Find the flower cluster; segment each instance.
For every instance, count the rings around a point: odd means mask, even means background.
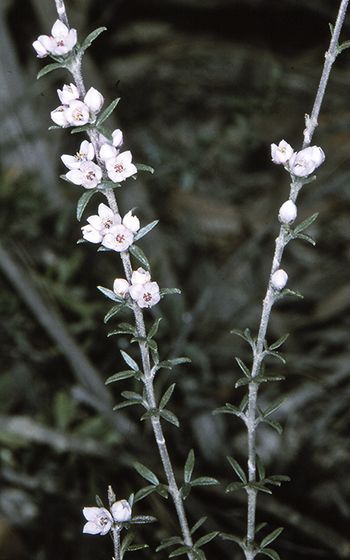
[[[77,33],[76,29],[69,29],[64,23],[58,20],[53,25],[50,36],[44,35],[40,35],[32,45],[36,52],[38,58],[43,58],[49,55],[60,56],[64,56],[71,52],[77,42]]]
[[[51,112],[51,118],[55,124],[62,127],[73,126],[82,126],[95,121],[96,115],[101,109],[104,102],[102,94],[92,86],[88,91],[84,97],[83,102],[80,98],[80,94],[78,88],[72,83],[68,85],[66,83],[61,90],[57,90],[58,96],[62,104]]]
[[[108,533],[114,524],[124,523],[130,521],[132,512],[131,511],[130,504],[124,499],[116,502],[112,505],[110,511],[102,507],[83,507],[83,515],[87,521],[83,528],[83,533],[98,535],[96,534],[104,535]]]
[[[82,227],[83,238],[88,241],[94,243],[100,243],[107,248],[119,252],[126,251],[133,242],[135,233],[140,229],[140,220],[129,211],[122,219],[119,214],[115,214],[106,204],[100,203],[98,207],[98,214],[87,217],[88,225]]]
[[[131,284],[126,280],[122,278],[116,278],[113,285],[113,292],[120,297],[126,298],[129,294],[140,308],[149,308],[157,304],[160,299],[160,291],[157,282],[151,281],[151,276],[149,272],[140,267],[135,271],[133,271],[131,278]]]
[[[278,145],[274,144],[271,145],[271,157],[274,164],[283,164],[288,171],[293,175],[300,178],[308,177],[310,175],[325,161],[325,155],[321,147],[316,146],[312,146],[305,148],[298,152],[295,152],[291,146],[284,140],[281,140]]]

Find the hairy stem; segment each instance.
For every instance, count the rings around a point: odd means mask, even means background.
[[[264,345],[272,307],[278,296],[271,283],[272,274],[280,267],[285,247],[288,242],[286,226],[282,225],[276,241],[271,270],[267,289],[263,304],[257,340],[255,348],[251,373],[252,379],[249,385],[249,399],[246,420],[248,435],[248,477],[250,484],[256,481],[257,462],[256,443],[256,432],[258,423],[257,410],[258,385],[254,379],[261,373],[261,367],[264,357]],[[306,127],[304,133],[303,149],[310,145],[317,123],[331,69],[339,52],[339,38],[349,0],[342,0],[339,9],[329,48],[325,55],[325,61],[311,116],[306,118]],[[246,560],[253,560],[258,552],[255,546],[255,530],[257,491],[252,488],[247,488],[248,503],[247,508],[247,526],[245,556]],[[299,192],[304,183],[302,179],[292,181],[289,198],[295,202]]]
[[[192,547],[193,543],[181,495],[177,485],[173,469],[159,417],[151,417],[152,426],[165,474],[168,484],[169,492],[173,500],[181,529],[183,540],[185,545]],[[145,342],[140,341],[139,345],[144,375],[144,384],[147,398],[147,402],[149,409],[155,409],[157,405],[154,391],[153,378],[151,367],[149,350]],[[81,97],[85,95],[86,90],[81,70],[81,57],[77,56],[70,66],[70,70]],[[142,311],[138,305],[134,302],[133,310],[136,326],[138,336],[142,338],[146,337],[146,330]],[[130,283],[132,272],[129,251],[120,253],[126,278]],[[99,161],[99,155],[100,143],[97,130],[93,130],[88,132],[89,137],[94,147],[97,160],[101,167],[104,168],[103,162]],[[56,7],[59,19],[69,27],[69,22],[63,0],[55,0]],[[114,193],[112,189],[106,189],[104,193],[108,201],[109,206],[115,214],[119,213],[118,205]],[[113,532],[114,552],[115,560],[120,560],[120,530],[114,527]],[[187,555],[190,560],[193,560],[193,555],[191,551]]]

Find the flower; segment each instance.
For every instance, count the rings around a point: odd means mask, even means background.
[[[81,126],[87,124],[90,120],[90,114],[89,107],[83,102],[79,100],[73,100],[65,109],[65,116],[67,120],[68,124],[75,126]]]
[[[307,177],[312,173],[322,164],[325,159],[325,155],[322,148],[315,146],[311,146],[304,149],[299,152],[293,154],[289,161],[289,168],[292,174],[298,177]]]
[[[287,200],[289,201],[284,202],[281,207],[280,207],[278,216],[279,220],[282,224],[291,224],[296,219],[297,215],[297,208],[295,204],[292,200]]]
[[[294,152],[292,147],[284,140],[281,140],[278,145],[274,144],[271,144],[271,156],[273,163],[278,164],[286,164]]]
[[[109,143],[103,143],[101,146],[99,154],[100,158],[104,161],[105,161],[109,159],[114,158],[118,155],[118,151],[117,150],[114,146]]]
[[[132,232],[128,228],[121,224],[120,225],[116,225],[110,228],[109,232],[105,235],[102,241],[102,245],[118,252],[122,252],[128,249],[128,248],[133,242],[134,237]]]
[[[120,129],[116,129],[112,132],[113,146],[116,146],[114,147],[119,148],[123,143],[123,134],[121,130]]]
[[[113,518],[115,522],[120,523],[128,521],[131,519],[132,511],[130,506],[127,500],[123,499],[114,503],[111,507],[111,511]]]
[[[130,210],[124,217],[122,222],[124,226],[134,233],[136,233],[140,228],[140,222],[137,216],[132,215],[132,210]]]
[[[68,84],[70,85],[64,84],[62,90],[58,89],[57,92],[58,96],[60,100],[63,105],[68,105],[70,102],[75,100],[79,98],[79,92],[77,87],[72,83]]]
[[[107,509],[99,507],[83,507],[83,514],[87,521],[83,528],[83,533],[94,534],[99,534],[104,535],[108,533],[113,523],[113,519],[111,513]]]
[[[116,278],[114,281],[113,286],[113,290],[116,295],[124,298],[127,296],[129,289],[129,284],[126,279],[120,278]],[[113,505],[112,507],[112,514],[113,512]],[[114,518],[114,513],[113,516]]]
[[[60,56],[68,54],[73,49],[77,42],[77,33],[76,29],[69,29],[64,23],[57,19],[51,30],[51,36],[43,35],[39,36],[37,40],[33,42],[33,47],[36,51],[39,58],[43,58],[49,54]]]
[[[282,269],[279,269],[273,273],[271,277],[271,283],[274,289],[278,291],[282,290],[285,286],[286,285],[288,280],[288,276],[286,272]]]
[[[106,165],[107,173],[110,179],[115,183],[123,181],[129,177],[137,173],[137,168],[132,162],[132,155],[130,151],[126,151],[121,153],[115,157],[111,158],[106,161]]]
[[[65,106],[59,106],[50,113],[51,118],[55,124],[59,126],[64,127],[68,126],[68,122],[65,113]]]
[[[150,282],[151,278],[151,277],[150,273],[141,267],[139,267],[135,272],[134,270],[131,277],[131,281],[132,285],[142,285],[146,283],[146,282]]]
[[[81,144],[78,152],[74,156],[65,154],[61,155],[61,160],[68,169],[79,169],[83,161],[89,161],[93,160],[95,154],[94,151],[93,145],[86,140],[84,140]]]
[[[77,185],[82,185],[84,188],[89,189],[95,188],[99,183],[102,177],[102,171],[100,167],[94,163],[90,161],[83,161],[78,169],[73,169],[68,172],[65,176],[68,180]]]
[[[121,218],[118,214],[114,214],[112,210],[108,206],[101,202],[98,207],[98,214],[90,216],[87,220],[89,225],[84,226],[80,229],[82,229],[84,239],[93,243],[100,243],[103,239],[104,235],[115,225],[121,224]]]
[[[91,111],[91,112],[96,113],[100,111],[104,102],[104,98],[101,93],[97,90],[95,88],[91,87],[86,94],[84,98],[84,103],[88,106]]]
[[[146,282],[142,284],[134,284],[129,287],[129,292],[133,300],[137,303],[140,308],[149,308],[153,306],[159,302],[160,298],[160,294],[159,287],[157,282]]]

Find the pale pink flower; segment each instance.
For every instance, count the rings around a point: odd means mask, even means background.
[[[132,285],[142,285],[151,281],[151,277],[150,273],[141,267],[139,267],[135,272],[134,270],[131,277],[131,281]]]
[[[87,231],[90,238],[94,237],[95,241],[91,241],[95,243],[101,242],[103,238],[110,230],[114,225],[119,225],[121,222],[121,218],[119,214],[114,214],[112,210],[104,203],[100,203],[98,207],[98,214],[88,217],[87,220],[91,228],[95,230],[96,234],[88,229],[83,231]],[[87,240],[91,240],[84,236]],[[88,225],[83,227],[88,228]]]
[[[117,150],[114,146],[109,143],[103,143],[100,149],[99,155],[100,157],[103,161],[107,161],[109,159],[114,158],[118,155],[118,151]]]
[[[122,221],[123,225],[128,228],[128,229],[134,233],[136,233],[140,228],[140,222],[138,218],[138,217],[133,215],[131,209],[124,217]]]
[[[294,154],[293,149],[285,140],[281,140],[278,145],[274,144],[271,144],[271,156],[273,163],[278,164],[286,164],[290,158]]]
[[[113,518],[111,514],[107,509],[99,507],[83,507],[83,514],[87,522],[83,528],[83,533],[93,534],[94,535],[98,534],[103,535],[107,534],[111,528],[113,523]]]
[[[70,29],[62,22],[60,20],[56,20],[51,31],[51,36],[43,35],[39,36],[37,40],[33,44],[34,49],[35,49],[39,58],[43,58],[48,54],[52,54],[58,56],[66,55],[73,49],[77,42],[77,31],[74,29]]]
[[[109,231],[104,237],[101,244],[110,249],[120,252],[126,251],[130,245],[132,245],[134,237],[132,232],[128,228],[121,224],[112,227]]]
[[[96,113],[100,111],[104,102],[104,98],[101,93],[97,90],[95,88],[91,87],[86,94],[84,98],[84,102],[89,108],[92,113]]]
[[[65,111],[66,107],[64,106],[59,106],[50,113],[51,118],[55,124],[59,126],[64,127],[68,126],[68,120],[67,120]]]
[[[32,43],[32,45],[36,52],[38,58],[43,58],[47,56],[50,52],[50,51],[47,47],[51,47],[51,42],[49,38],[49,37],[42,35],[43,36],[39,36],[37,40]],[[49,45],[46,40],[47,38],[49,41]]]
[[[274,289],[278,291],[282,290],[285,286],[286,285],[288,280],[288,276],[286,272],[282,269],[279,269],[273,273],[271,279],[271,283]]]
[[[127,500],[123,499],[114,503],[111,507],[111,511],[114,521],[118,523],[126,522],[130,520],[131,519],[132,511],[130,505]]]
[[[72,101],[77,100],[79,97],[79,92],[77,87],[72,83],[68,84],[70,85],[64,84],[62,90],[58,89],[57,92],[58,96],[60,100],[63,105],[67,105]]]
[[[125,151],[113,158],[111,158],[106,161],[106,165],[107,173],[110,179],[115,183],[123,181],[129,177],[137,173],[137,168],[132,162],[132,155],[130,151]]]
[[[75,155],[62,154],[61,159],[65,166],[69,169],[79,169],[83,161],[89,161],[93,160],[95,154],[94,151],[93,145],[86,140],[81,143],[78,153],[77,151]]]
[[[102,233],[90,225],[88,225],[90,224],[86,225],[81,228],[83,237],[86,241],[88,241],[92,243],[100,243],[104,237],[100,234]]]
[[[298,177],[307,177],[312,173],[323,163],[325,159],[325,155],[323,150],[319,147],[315,146],[311,146],[296,153],[290,158],[289,165],[290,172],[294,175]]]
[[[158,284],[155,282],[147,282],[142,284],[134,284],[129,288],[129,292],[133,300],[137,303],[140,308],[149,308],[157,304],[160,300],[160,292]]]
[[[124,298],[127,296],[129,289],[129,284],[126,279],[122,278],[116,278],[114,281],[113,286],[113,290],[116,295]],[[112,514],[113,512],[113,505],[112,507]]]
[[[94,163],[90,161],[83,161],[78,169],[72,169],[66,174],[66,178],[73,183],[77,185],[82,185],[84,188],[89,189],[95,188],[101,180],[102,176],[102,171],[100,167]]]
[[[73,100],[65,109],[65,116],[69,124],[75,126],[82,126],[90,122],[90,111],[88,106],[83,102],[79,100]]]

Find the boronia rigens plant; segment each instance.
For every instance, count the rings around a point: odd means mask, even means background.
[[[149,261],[138,242],[158,224],[157,220],[143,226],[133,210],[120,211],[116,196],[117,189],[123,187],[141,171],[154,172],[148,165],[134,163],[131,151],[123,149],[124,139],[121,129],[110,130],[105,123],[118,105],[119,98],[106,105],[102,93],[93,87],[86,89],[82,73],[83,54],[106,28],[98,28],[80,43],[77,31],[70,27],[64,0],[55,0],[58,18],[52,27],[50,35],[40,35],[33,45],[39,59],[49,57],[54,61],[39,71],[38,78],[56,69],[66,69],[71,76],[58,92],[60,105],[51,111],[52,128],[67,129],[73,134],[82,133],[86,135],[73,155],[63,154],[60,159],[68,171],[61,178],[84,190],[77,204],[77,220],[81,219],[92,198],[101,197],[81,229],[83,238],[78,241],[98,245],[98,250],[120,255],[124,276],[116,278],[111,286],[97,286],[101,293],[114,303],[105,316],[105,322],[112,320],[122,311],[128,311],[133,319],[121,323],[109,334],[130,336],[130,344],[137,343],[139,350],[139,363],[123,349],[121,354],[127,368],[107,379],[107,385],[130,378],[139,383],[140,391],[123,391],[123,400],[114,410],[138,404],[143,410],[141,420],[148,419],[151,423],[166,481],[162,483],[154,472],[140,462],[135,464],[135,468],[148,484],[127,499],[116,497],[112,487],[108,486],[108,505],[97,498],[97,505],[82,509],[86,521],[82,532],[94,535],[111,535],[114,546],[114,560],[121,560],[127,552],[148,546],[133,544],[132,525],[154,522],[154,516],[134,515],[134,504],[154,492],[164,497],[171,497],[179,521],[179,534],[163,540],[156,551],[170,550],[169,557],[185,555],[191,560],[207,558],[202,547],[217,536],[238,543],[246,560],[253,560],[258,554],[277,560],[280,555],[269,545],[282,533],[282,527],[266,531],[265,523],[255,524],[258,492],[271,493],[271,487],[290,479],[283,475],[267,475],[256,450],[256,436],[259,425],[265,422],[280,433],[282,427],[271,418],[282,402],[271,403],[264,411],[259,405],[258,394],[260,384],[282,380],[267,371],[266,362],[270,359],[285,360],[279,352],[288,335],[284,334],[276,341],[267,341],[268,324],[273,306],[285,296],[301,296],[287,287],[288,274],[282,267],[282,258],[287,244],[298,239],[315,244],[305,230],[317,219],[317,213],[300,223],[296,223],[298,214],[297,201],[302,186],[315,180],[314,173],[326,158],[322,148],[311,144],[332,66],[340,52],[349,47],[350,42],[338,43],[349,0],[341,1],[335,26],[331,28],[331,41],[325,56],[325,63],[311,114],[306,115],[302,149],[296,151],[285,139],[271,145],[272,163],[283,166],[290,179],[290,191],[287,199],[280,207],[277,218],[280,224],[257,335],[252,335],[250,329],[233,331],[250,345],[252,353],[251,363],[247,365],[238,356],[236,360],[242,374],[234,386],[246,386],[247,392],[238,407],[228,403],[213,412],[235,415],[244,422],[247,430],[247,469],[231,456],[227,458],[237,478],[226,488],[227,492],[245,490],[247,497],[247,529],[244,537],[212,531],[197,538],[196,532],[207,518],[202,517],[190,528],[184,502],[193,486],[219,484],[215,478],[205,476],[193,478],[195,457],[192,449],[188,453],[181,485],[176,480],[163,429],[163,420],[179,427],[177,416],[167,408],[176,384],[170,385],[160,399],[156,398],[154,383],[160,369],[169,369],[189,361],[184,357],[162,360],[156,340],[160,319],[149,322],[149,310],[165,296],[179,293],[178,289],[160,288],[152,274]],[[264,529],[265,537],[257,536]]]

